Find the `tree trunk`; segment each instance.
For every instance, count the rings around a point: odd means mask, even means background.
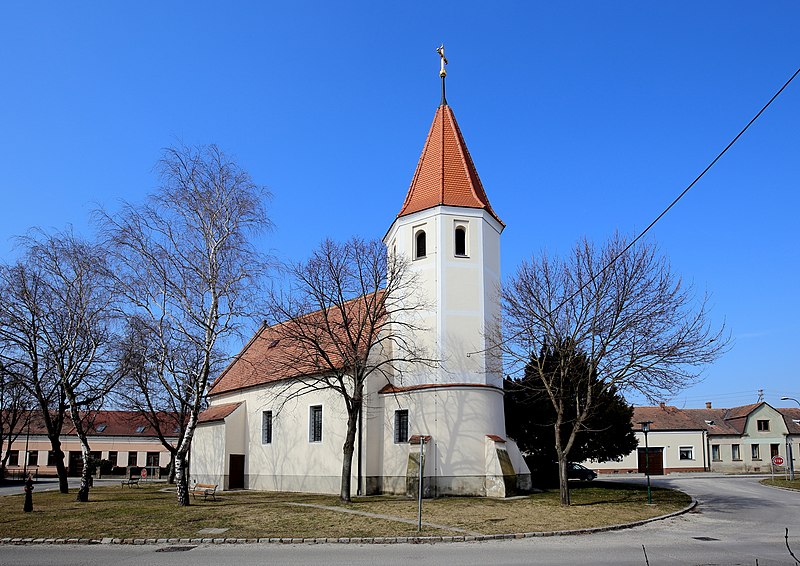
[[[81,475],[81,480],[80,487],[77,494],[76,499],[77,502],[89,502],[89,492],[91,483],[90,454],[88,445],[83,442],[83,439],[81,442],[83,467]]]
[[[168,480],[168,484],[172,485],[176,483],[176,461],[174,452],[170,452],[170,460]]]
[[[561,506],[568,506],[571,504],[570,497],[570,492],[568,482],[567,457],[563,452],[559,451],[558,459],[559,458],[558,466],[559,464],[559,480],[560,500]]]
[[[178,506],[190,506],[190,500],[188,478],[188,467],[185,454],[179,451],[175,456],[175,477]]]
[[[360,406],[353,406],[348,412],[347,429],[345,442],[343,446],[343,455],[340,500],[344,502],[351,502],[351,485],[352,465],[358,421],[358,415],[360,410]]]
[[[61,443],[59,437],[49,437],[50,440],[52,451],[55,456],[57,473],[59,481],[59,492],[66,495],[69,491],[67,473],[67,469],[64,462],[64,454],[61,448]]]

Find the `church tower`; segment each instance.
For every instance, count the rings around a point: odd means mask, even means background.
[[[420,448],[426,453],[423,472],[425,491],[431,495],[459,494],[504,496],[530,476],[515,444],[505,437],[502,370],[499,354],[489,346],[499,335],[500,305],[500,237],[505,226],[492,208],[452,110],[445,99],[445,60],[443,47],[438,50],[441,56],[442,100],[436,112],[403,205],[383,240],[389,252],[407,258],[416,277],[417,291],[429,310],[415,315],[422,330],[415,338],[430,357],[440,361],[435,367],[417,367],[397,376],[393,383],[379,391],[383,399],[385,426],[394,431],[393,440],[384,434],[382,491],[403,491],[415,482],[408,479],[417,474]],[[398,430],[404,419],[412,442],[405,454],[397,450]]]

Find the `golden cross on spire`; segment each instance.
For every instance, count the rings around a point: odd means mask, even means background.
[[[441,60],[440,73],[439,73],[441,78],[446,77],[446,72],[445,67],[448,63],[447,58],[446,60],[444,46],[443,43],[439,48],[435,49],[440,56]]]
[[[447,103],[445,93],[445,78],[447,74],[445,67],[448,63],[448,62],[445,56],[444,46],[443,44],[438,48],[436,50],[440,57],[440,71],[439,75],[442,80],[442,96],[441,105],[446,107]]]

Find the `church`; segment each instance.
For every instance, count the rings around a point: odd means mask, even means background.
[[[416,494],[422,461],[422,490],[425,496],[461,495],[503,497],[530,488],[530,473],[514,441],[505,435],[502,369],[499,357],[488,348],[487,335],[499,322],[500,238],[505,226],[491,206],[454,115],[445,98],[445,57],[440,47],[442,95],[408,191],[383,240],[388,250],[407,257],[418,288],[432,305],[421,339],[438,360],[436,367],[386,380],[375,378],[366,383],[363,417],[355,451],[352,478],[355,494]],[[291,390],[293,377],[270,362],[270,350],[278,342],[270,337],[270,327],[262,327],[208,390],[209,408],[200,415],[192,446],[190,477],[192,482],[217,484],[222,488],[339,494],[347,414],[341,397],[331,390],[319,389],[299,395],[279,405],[277,391]]]

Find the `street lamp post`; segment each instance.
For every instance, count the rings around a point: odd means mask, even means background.
[[[652,504],[652,499],[650,475],[649,460],[649,453],[648,434],[652,421],[640,421],[641,429],[645,438],[645,453],[646,461],[645,470],[647,481],[647,500],[648,504]]]
[[[794,465],[792,449],[792,444],[790,439],[787,434],[787,455],[789,470],[789,477],[790,481],[794,481],[795,477],[794,470]],[[780,400],[790,400],[796,402],[800,407],[800,402],[796,398],[784,396]]]

